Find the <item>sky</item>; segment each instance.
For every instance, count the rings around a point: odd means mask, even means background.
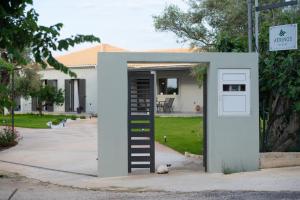
[[[168,32],[156,32],[154,28],[152,15],[157,15],[162,13],[166,5],[175,4],[184,10],[187,7],[183,0],[34,0],[33,6],[39,14],[39,24],[48,26],[60,22],[64,24],[61,34],[61,38],[77,34],[92,34],[100,38],[102,43],[106,43],[123,48],[134,51],[154,49],[161,49],[187,47],[187,44],[178,43],[175,34]],[[88,43],[69,50],[70,52],[96,45]],[[65,52],[55,52],[55,55],[67,54]]]

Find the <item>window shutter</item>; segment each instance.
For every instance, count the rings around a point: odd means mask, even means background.
[[[70,105],[71,107],[70,96],[70,86],[71,80],[67,79],[65,81],[65,112],[70,112],[71,110]]]
[[[32,106],[31,110],[33,111],[37,111],[37,98],[36,97],[32,97],[32,103],[31,108]]]
[[[82,112],[86,112],[86,80],[84,79],[79,79],[79,104],[82,109]]]

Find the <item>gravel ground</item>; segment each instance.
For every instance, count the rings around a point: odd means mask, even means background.
[[[109,191],[93,190],[72,188],[45,183],[19,176],[15,174],[0,174],[0,199],[7,200],[12,194],[11,200],[63,200],[67,199],[78,200],[120,199],[140,200],[141,199],[146,200],[151,199],[160,200],[174,200],[172,199],[191,200],[197,199],[210,200],[220,199],[227,200],[260,200],[264,199],[281,200],[293,200],[300,199],[300,192],[290,192],[286,191],[270,192],[237,191],[215,191],[193,192],[184,193],[172,192],[156,192],[158,191],[140,192],[129,191],[123,192],[118,192],[117,189]]]

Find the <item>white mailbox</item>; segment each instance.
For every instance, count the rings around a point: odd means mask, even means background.
[[[219,69],[218,72],[218,116],[241,116],[250,115],[250,69]]]

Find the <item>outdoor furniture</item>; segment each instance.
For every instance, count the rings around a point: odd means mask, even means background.
[[[156,105],[157,109],[157,112],[162,112],[163,110],[163,106],[165,101],[157,101]]]
[[[165,100],[163,101],[157,101],[157,112],[169,112],[169,113],[173,111],[173,103],[175,99],[176,98],[165,98]]]

